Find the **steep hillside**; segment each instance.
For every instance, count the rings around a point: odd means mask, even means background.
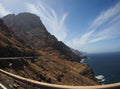
[[[31,56],[35,54],[31,51],[33,50],[31,50],[25,46],[24,41],[21,40],[16,36],[14,34],[4,23],[0,18],[0,57],[6,57],[7,56],[8,57],[13,56],[11,57],[20,56],[26,56],[28,55]]]
[[[93,72],[92,71],[88,65],[84,64],[82,64],[75,62],[64,60],[58,60],[60,59],[56,60],[47,58],[48,57],[41,56],[39,59],[35,60],[28,60],[22,59],[24,60],[10,61],[9,59],[9,62],[13,64],[11,68],[10,68],[7,66],[2,67],[2,69],[24,77],[36,80],[43,82],[45,82],[55,84],[72,85],[96,85],[98,84],[95,79],[94,76]],[[0,77],[5,80],[9,83],[11,82],[8,77],[1,74],[0,73]],[[16,83],[22,87],[24,87],[24,86],[20,84],[17,81]],[[1,64],[4,61],[0,61]],[[24,89],[26,89],[25,87]],[[7,64],[7,61],[6,62]],[[5,62],[4,63],[5,65]]]
[[[59,41],[52,35],[48,32],[42,23],[39,17],[33,14],[29,13],[21,13],[17,15],[11,14],[4,17],[3,18],[4,21],[7,26],[11,28],[16,35],[25,41],[27,45],[31,46],[32,50],[33,49],[41,50],[41,53],[44,55],[52,56],[56,56],[60,58],[74,61],[78,61],[79,62],[81,58],[71,51],[69,47],[67,47],[64,43]],[[55,50],[57,53],[57,54],[54,52]],[[54,53],[54,55],[52,54],[50,53]]]

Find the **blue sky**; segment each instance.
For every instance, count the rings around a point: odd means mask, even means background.
[[[54,35],[58,38],[58,40],[62,41],[69,46],[75,49],[86,52],[90,53],[109,52],[120,51],[120,0],[0,0],[0,17],[4,16],[10,13],[14,13],[17,14],[21,12],[30,12],[38,15],[39,16],[49,32]]]

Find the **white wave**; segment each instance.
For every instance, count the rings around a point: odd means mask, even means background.
[[[80,63],[83,63],[85,59],[81,59]]]
[[[98,75],[94,77],[100,81],[100,82],[104,82],[105,80],[105,76],[101,75]]]

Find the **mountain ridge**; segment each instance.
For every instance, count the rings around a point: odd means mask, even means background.
[[[66,56],[66,58],[70,60],[80,62],[78,61],[82,59],[81,58],[71,51],[71,49],[66,45],[62,42],[57,40],[54,36],[50,34],[42,23],[39,17],[30,13],[21,13],[17,15],[12,14],[11,16],[10,14],[4,17],[3,16],[3,20],[8,27],[12,29],[12,30],[19,38],[24,39],[24,40],[28,46],[32,46],[30,47],[34,49],[39,49],[44,51],[48,48],[59,51],[59,53],[65,56]]]

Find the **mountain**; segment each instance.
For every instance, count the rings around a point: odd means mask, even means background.
[[[38,50],[41,54],[46,55],[52,57],[58,55],[56,56],[60,58],[61,59],[70,60],[79,62],[81,59],[81,58],[71,51],[71,49],[62,42],[57,40],[55,37],[56,36],[51,35],[46,29],[42,23],[39,17],[33,14],[29,13],[21,13],[17,15],[12,14],[6,15],[8,16],[3,17],[3,20],[8,27],[20,38],[24,40],[28,46],[29,46],[33,49],[34,49]]]
[[[39,58],[37,59],[30,60],[30,59],[10,60],[0,60],[0,68],[13,73],[24,77],[44,82],[56,84],[73,85],[97,85],[98,83],[95,78],[92,69],[86,64],[78,63],[78,60],[81,60],[81,58],[71,51],[71,49],[62,42],[58,41],[55,37],[48,32],[42,23],[39,17],[33,14],[27,13],[20,13],[22,14],[14,15],[14,14],[3,17],[4,23],[1,19],[0,22],[0,55],[9,56],[33,56],[37,54],[38,55],[39,53]],[[0,78],[4,79],[8,84],[11,82],[8,77],[2,74],[0,74]],[[24,84],[18,82],[14,82],[20,85],[21,89],[26,89],[24,85]],[[9,67],[9,63],[13,63],[11,67]]]
[[[36,55],[31,51],[33,50],[31,50],[27,47],[24,45],[23,46],[24,42],[24,41],[18,38],[14,33],[14,32],[11,31],[4,23],[0,18],[0,57],[8,57],[12,56],[13,57],[18,56],[22,57],[20,56],[27,56],[30,55],[28,56]]]
[[[87,53],[73,49],[74,48],[70,48],[73,53],[74,51],[74,53],[82,58],[87,58]]]

